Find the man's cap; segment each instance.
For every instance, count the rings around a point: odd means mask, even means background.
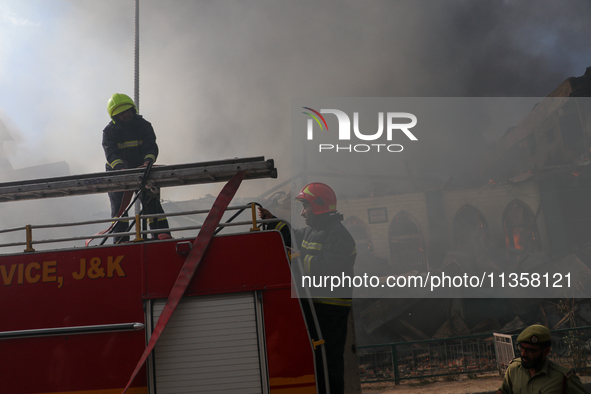
[[[551,335],[550,330],[546,327],[542,325],[531,325],[522,331],[522,332],[517,339],[517,343],[521,343],[523,342],[532,344],[536,344],[551,341]]]

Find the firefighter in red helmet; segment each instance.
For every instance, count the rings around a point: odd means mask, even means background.
[[[355,241],[342,223],[343,217],[337,210],[337,199],[333,190],[324,183],[315,182],[307,185],[301,190],[295,199],[303,204],[301,215],[304,219],[307,227],[294,231],[296,245],[299,247],[303,264],[304,275],[318,276],[333,275],[354,277],[353,268],[356,256]],[[312,294],[314,306],[323,339],[327,358],[329,387],[332,394],[344,393],[344,350],[347,333],[348,318],[351,307],[352,288],[343,288],[339,293],[339,298],[326,291]],[[322,359],[321,351],[316,351],[316,363],[319,382],[323,381]],[[267,209],[259,208],[259,216],[264,219],[274,217]],[[324,392],[324,386],[319,384],[320,393]]]

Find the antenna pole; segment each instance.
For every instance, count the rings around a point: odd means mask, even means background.
[[[134,100],[136,108],[139,113],[139,0],[135,0],[135,51],[134,74]]]
[[[136,108],[138,114],[140,110],[139,93],[139,0],[135,0],[135,44],[134,51],[135,55],[134,64],[134,101]],[[135,202],[135,211],[136,215],[141,212],[139,200]],[[138,227],[142,225],[138,223]]]

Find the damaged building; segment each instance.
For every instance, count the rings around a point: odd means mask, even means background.
[[[571,270],[579,281],[591,281],[591,149],[591,107],[587,98],[591,95],[591,67],[583,76],[569,78],[545,99],[541,100],[522,121],[507,130],[501,139],[491,148],[480,164],[481,184],[468,187],[456,187],[448,183],[413,193],[385,195],[379,197],[339,199],[339,210],[344,214],[345,224],[356,240],[358,251],[356,273],[380,276],[430,272],[523,272],[542,267],[561,267]],[[557,292],[555,298],[395,299],[356,299],[354,307],[359,345],[408,341],[495,332],[514,333],[532,323],[544,324],[552,329],[569,326],[591,326],[591,309],[586,299],[558,300],[570,296],[567,292]]]

